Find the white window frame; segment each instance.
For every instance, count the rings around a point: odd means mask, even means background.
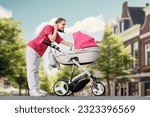
[[[128,45],[127,46],[127,47],[129,50],[130,55],[132,55],[132,45],[130,44]],[[131,67],[130,64],[127,64],[127,67],[130,68]]]
[[[114,28],[114,33],[117,34],[118,34],[118,25],[115,25]]]
[[[148,44],[146,45],[145,46],[145,66],[148,65],[147,58],[147,52],[150,51],[150,45],[150,44]],[[149,48],[147,50],[148,45],[149,46]]]
[[[120,32],[119,24],[117,24],[117,34],[121,33]]]
[[[132,49],[130,44],[128,46],[127,44],[127,48],[129,49],[129,51],[131,55]]]
[[[137,49],[139,53],[139,51],[138,42],[134,42],[133,47],[133,57],[135,57],[135,52]],[[133,62],[133,68],[137,67],[136,66],[135,59]]]
[[[122,33],[124,30],[124,21],[125,20],[121,21],[121,23]]]

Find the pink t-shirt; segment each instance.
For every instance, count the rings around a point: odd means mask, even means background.
[[[54,27],[50,25],[46,25],[42,30],[38,36],[34,39],[28,42],[27,45],[28,46],[30,46],[32,48],[42,57],[48,46],[42,42],[45,40],[51,42],[49,38],[48,37],[49,34],[52,35],[54,31]],[[57,34],[55,41],[55,42],[59,44],[63,39],[60,37],[58,33]]]

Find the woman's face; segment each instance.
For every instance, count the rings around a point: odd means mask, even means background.
[[[64,29],[66,25],[66,22],[64,21],[62,21],[56,24],[58,24],[58,31],[64,32]]]

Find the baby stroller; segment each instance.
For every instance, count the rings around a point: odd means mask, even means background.
[[[95,96],[100,96],[104,94],[105,92],[105,87],[100,81],[81,66],[82,65],[93,63],[97,58],[99,53],[99,48],[96,44],[94,38],[91,37],[79,31],[80,32],[73,33],[74,43],[74,51],[70,51],[66,52],[61,49],[55,45],[50,43],[46,41],[44,41],[44,43],[57,51],[53,54],[54,55],[49,57],[51,58],[53,57],[54,64],[50,66],[53,67],[58,68],[60,67],[59,64],[66,65],[70,65],[72,66],[72,70],[70,76],[71,77],[70,80],[59,80],[54,84],[53,89],[56,95],[61,96],[65,96],[70,95],[75,92],[82,90],[89,82],[91,78],[93,80],[93,84],[91,88],[92,92]],[[79,67],[83,72],[79,74],[75,74],[78,72],[76,72]]]

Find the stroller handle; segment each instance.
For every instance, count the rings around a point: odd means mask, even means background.
[[[44,39],[43,43],[53,48],[54,49],[55,49],[60,52],[60,48],[53,44],[52,44],[49,42],[45,40]]]

